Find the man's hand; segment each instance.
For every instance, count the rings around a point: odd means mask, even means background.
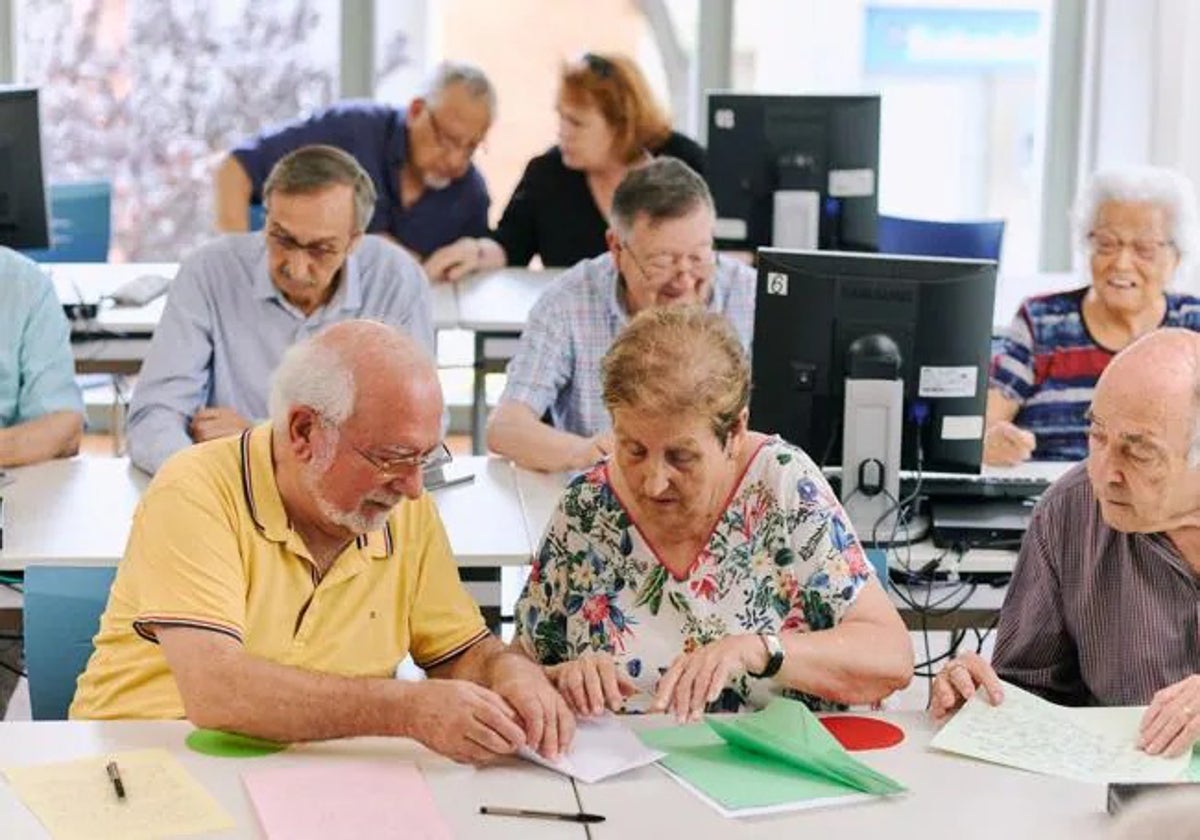
[[[548,680],[542,668],[519,653],[506,651],[497,655],[490,665],[490,685],[499,697],[511,705],[524,728],[524,742],[544,757],[553,760],[568,749],[575,733],[575,719],[563,697]]]
[[[517,712],[497,693],[469,681],[446,679],[430,679],[411,685],[412,701],[403,712],[411,722],[405,729],[405,734],[419,741],[431,749],[457,762],[479,765],[491,763],[516,751],[526,743],[525,734],[518,722]]]
[[[945,720],[975,694],[978,686],[984,686],[988,700],[993,706],[1003,702],[1003,690],[998,677],[992,666],[976,653],[967,653],[953,659],[932,681],[930,696],[930,711],[935,721],[940,722]]]
[[[757,634],[740,634],[724,638],[678,657],[659,681],[651,712],[671,712],[681,724],[699,720],[707,704],[717,700],[730,676],[741,671],[760,670],[766,663],[766,650]]]
[[[624,699],[638,692],[637,687],[621,672],[612,656],[606,652],[587,652],[577,659],[545,668],[547,676],[574,713],[582,717],[599,716],[607,708],[615,712],[623,706]]]
[[[435,282],[453,282],[479,269],[482,256],[482,250],[478,239],[471,237],[463,237],[437,250],[426,259],[423,266],[430,279]]]
[[[983,459],[985,464],[996,466],[1013,466],[1030,459],[1036,447],[1036,438],[1033,433],[1020,428],[1008,421],[997,421],[990,426],[985,433]]]
[[[223,407],[209,407],[198,410],[189,423],[189,433],[194,442],[198,443],[214,439],[238,434],[250,427],[251,423],[243,418],[234,410]]]
[[[1137,746],[1148,754],[1176,757],[1191,749],[1200,738],[1200,675],[1192,675],[1157,692],[1142,719]]]

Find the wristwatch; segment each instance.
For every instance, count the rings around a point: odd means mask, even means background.
[[[774,676],[781,668],[784,658],[784,649],[778,635],[771,633],[762,633],[759,637],[767,651],[769,658],[763,670],[758,673],[749,673],[749,676],[756,678],[768,678]]]

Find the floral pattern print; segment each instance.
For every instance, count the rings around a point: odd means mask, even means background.
[[[679,655],[729,635],[743,633],[819,631],[837,624],[873,572],[844,512],[818,468],[803,451],[772,437],[754,455],[709,539],[683,579],[677,579],[661,564],[614,492],[604,462],[575,478],[567,487],[540,546],[516,612],[516,634],[526,648],[543,664],[558,664],[590,651],[608,651],[638,688],[652,695],[657,680]],[[763,706],[778,690],[773,681],[734,676],[717,704],[721,710]],[[816,708],[831,708],[815,698],[784,691]]]

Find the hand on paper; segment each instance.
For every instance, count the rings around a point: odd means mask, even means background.
[[[940,722],[946,719],[976,693],[976,689],[981,685],[985,687],[988,699],[993,706],[1003,702],[1003,690],[997,675],[989,663],[977,654],[967,653],[954,658],[934,679],[931,686],[930,710],[934,720]]]
[[[437,752],[461,763],[487,764],[512,753],[526,744],[526,737],[515,710],[498,693],[468,681],[451,679],[430,679],[412,686],[412,700],[405,711],[410,722],[405,733]]]
[[[708,704],[717,700],[730,676],[741,671],[759,671],[764,665],[765,649],[757,634],[741,634],[726,637],[678,657],[659,681],[651,711],[672,713],[680,723],[698,721]]]
[[[1023,429],[1008,421],[1001,420],[991,424],[985,434],[983,460],[985,464],[996,466],[1013,466],[1030,459],[1036,447],[1036,438],[1033,433]]]
[[[209,407],[198,410],[189,423],[189,433],[193,440],[198,443],[214,439],[238,434],[252,425],[232,409],[223,407]]]
[[[425,261],[423,266],[430,280],[436,283],[456,281],[479,268],[481,248],[478,240],[470,237],[464,237],[433,252]]]
[[[1191,749],[1200,738],[1200,675],[1193,675],[1156,692],[1149,707],[1141,720],[1137,747],[1152,755],[1164,754],[1169,757],[1176,757]]]
[[[574,713],[582,717],[600,716],[607,709],[618,711],[623,705],[625,698],[637,692],[636,686],[621,672],[612,656],[606,652],[589,652],[574,660],[545,668],[547,676]]]
[[[523,655],[506,652],[496,657],[491,667],[490,685],[516,712],[525,734],[525,743],[544,757],[553,760],[569,748],[575,733],[575,718],[563,697],[543,674],[541,668]]]

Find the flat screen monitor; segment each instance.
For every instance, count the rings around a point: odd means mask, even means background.
[[[750,250],[761,247],[864,251],[877,251],[876,227],[880,145],[880,97],[876,95],[834,96],[708,94],[708,145],[707,180],[717,208],[717,247]]]
[[[49,231],[47,205],[43,175],[38,100],[36,88],[0,86],[0,245],[16,249],[49,248]]]
[[[901,467],[923,470],[974,474],[980,472],[997,264],[990,261],[765,249],[759,252],[750,415],[750,428],[779,435],[802,448],[823,467],[840,463],[841,433],[848,347],[859,337],[876,334],[888,335],[900,351],[904,398]]]

